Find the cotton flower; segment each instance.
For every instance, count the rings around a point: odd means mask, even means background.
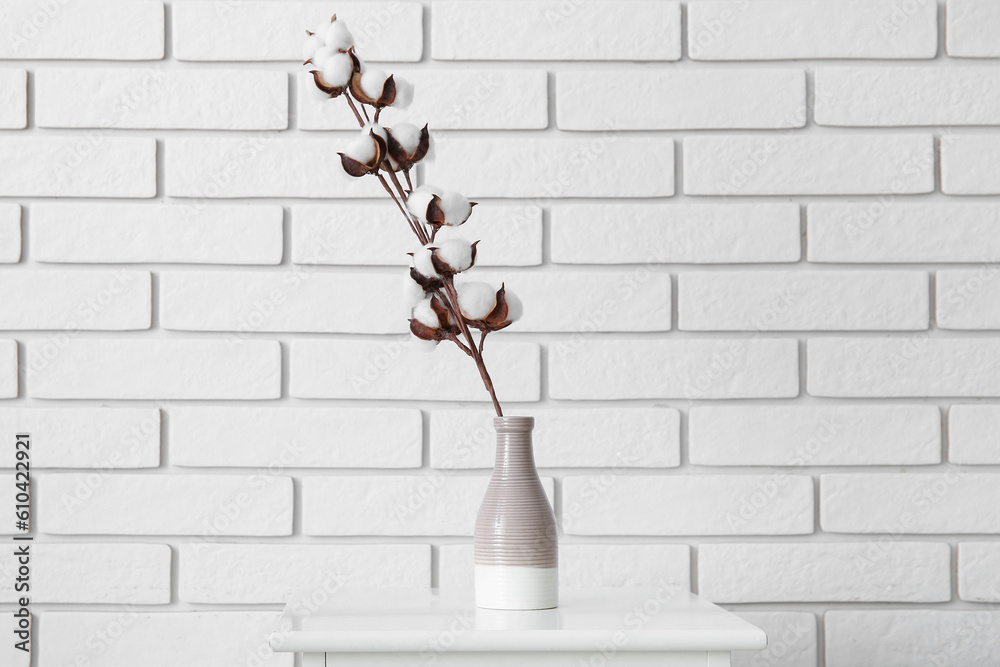
[[[384,129],[377,125],[366,125],[359,137],[349,145],[345,151],[340,153],[342,166],[349,175],[357,177],[376,172],[387,154],[387,148]]]
[[[411,274],[408,274],[405,279],[403,289],[403,298],[405,306],[409,309],[413,308],[425,297],[426,293],[422,285],[415,280]]]
[[[475,261],[477,241],[471,244],[463,239],[451,239],[434,244],[431,257],[434,268],[440,274],[446,276],[457,274],[472,267]]]
[[[430,137],[426,124],[421,130],[409,123],[400,123],[388,129],[387,142],[388,149],[394,171],[408,170],[425,157],[430,147]]]
[[[424,222],[434,227],[445,226],[458,226],[464,223],[471,214],[472,208],[476,203],[470,201],[459,193],[440,190],[434,186],[424,185],[413,191],[408,197],[407,206],[411,213]]]
[[[360,60],[353,54],[352,49],[354,40],[350,32],[342,22],[338,22],[335,14],[329,23],[322,24],[314,31],[307,31],[307,38],[303,46],[303,57],[306,65],[312,65],[311,73],[318,88],[332,97],[336,97],[344,93],[349,85],[355,70],[361,70]]]
[[[512,293],[507,292],[503,284],[498,291],[486,282],[470,282],[456,285],[460,310],[471,326],[486,332],[499,330],[505,328],[521,317],[523,313],[523,305],[518,297]]]
[[[432,305],[432,298],[424,298],[413,308],[413,319],[430,328],[439,328],[441,324],[439,317]]]
[[[379,108],[391,105],[396,97],[396,89],[394,77],[381,70],[372,69],[365,71],[365,68],[360,66],[359,59],[359,69],[353,74],[350,84],[351,94],[360,102]]]
[[[420,248],[411,254],[411,260],[412,268],[421,276],[428,279],[439,279],[440,277],[434,266],[433,259],[433,246],[429,245]]]
[[[322,38],[326,45],[340,51],[345,52],[349,49],[354,46],[354,38],[343,22],[337,22],[334,14],[334,19],[325,28],[322,34]]]
[[[430,341],[438,341],[454,336],[454,328],[451,323],[451,313],[438,296],[434,295],[421,301],[413,310],[413,316],[410,320],[410,329],[412,334],[421,340]]]
[[[489,283],[478,281],[473,281],[456,285],[460,309],[464,317],[473,321],[485,319],[494,308],[496,304],[496,291]]]

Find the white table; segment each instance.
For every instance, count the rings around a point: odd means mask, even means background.
[[[687,592],[665,588],[562,589],[558,609],[538,611],[503,611],[476,609],[471,592],[428,590],[340,590],[330,593],[312,591],[296,596],[288,603],[270,643],[275,652],[303,652],[303,667],[495,667],[516,665],[523,667],[729,667],[731,650],[762,650],[768,641],[762,630]]]

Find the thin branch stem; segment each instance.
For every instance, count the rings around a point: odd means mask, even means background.
[[[411,229],[424,246],[429,242],[422,229],[415,224],[385,178],[380,173],[374,172],[386,191],[397,205],[409,224]]]
[[[470,348],[474,351],[472,356],[475,361],[486,388],[489,394],[498,417],[503,417],[502,409],[497,398],[493,382],[481,354],[476,346],[468,324],[458,308],[458,296],[451,276],[442,277],[444,288],[454,305],[454,310],[458,311],[458,322]]]
[[[488,331],[484,329],[481,333],[478,349],[479,354],[482,355],[483,351],[484,343]]]
[[[362,112],[363,113],[366,120],[370,123],[370,118],[365,104],[362,102],[361,108]]]
[[[407,189],[412,192],[413,188],[410,175],[410,171],[408,168],[403,170],[405,178],[407,185]]]
[[[379,119],[382,109],[383,108],[376,108],[374,115],[374,122],[377,123]]]
[[[391,179],[393,183],[396,187],[400,196],[405,203],[408,198],[406,192],[400,183],[396,174],[391,168],[391,164],[388,170]]]
[[[353,100],[352,100],[349,92],[345,92],[344,95],[359,124],[359,126],[363,128],[366,125],[360,114]]]

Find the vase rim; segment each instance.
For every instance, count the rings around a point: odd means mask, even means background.
[[[534,417],[528,416],[505,416],[501,417],[494,417],[494,425],[495,429],[531,429],[534,424]]]

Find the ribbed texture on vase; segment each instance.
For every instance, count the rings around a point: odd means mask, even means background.
[[[534,420],[530,417],[498,417],[493,420],[497,436],[497,451],[493,474],[478,515],[475,534],[476,565],[544,568],[556,568],[558,559],[556,526],[552,510],[538,476],[534,462],[531,436]]]

